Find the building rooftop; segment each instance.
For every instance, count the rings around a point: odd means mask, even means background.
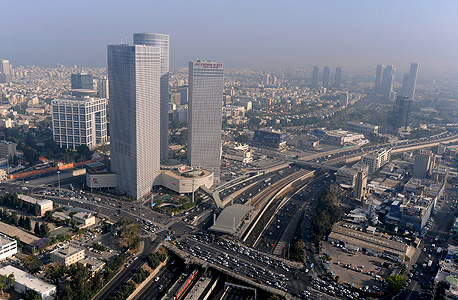
[[[87,219],[91,217],[92,217],[94,216],[90,213],[84,212],[79,212],[75,214],[74,213],[74,217],[82,219]]]
[[[343,240],[351,244],[359,245],[362,247],[371,249],[380,252],[386,252],[393,253],[399,256],[405,256],[409,246],[404,243],[397,242],[383,237],[355,230],[347,227],[342,227],[343,223],[339,222],[340,223],[335,224],[331,233],[329,237],[333,237],[339,240]]]
[[[225,208],[221,213],[216,220],[215,224],[210,228],[211,231],[215,231],[223,233],[234,234],[236,230],[240,225],[242,221],[247,215],[254,207],[241,204],[235,204]]]
[[[40,293],[45,293],[52,289],[56,289],[56,286],[51,284],[28,273],[12,266],[8,265],[0,269],[0,274],[5,275],[14,274],[14,280],[18,283],[36,291]]]
[[[57,249],[51,252],[52,253],[59,256],[63,257],[67,257],[79,252],[84,249],[77,248],[70,246],[69,247],[61,249]]]
[[[5,235],[1,234],[0,235],[0,246],[5,246],[13,242],[15,242],[17,241]]]

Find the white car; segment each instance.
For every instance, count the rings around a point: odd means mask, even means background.
[[[153,280],[155,280],[155,282],[159,281],[160,277],[157,277]]]

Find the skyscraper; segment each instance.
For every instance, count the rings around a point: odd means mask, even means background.
[[[366,195],[367,191],[367,180],[368,174],[366,170],[367,169],[362,169],[358,171],[357,176],[355,181],[354,198],[359,201],[363,200]]]
[[[406,96],[407,94],[407,90],[409,82],[409,73],[405,73],[407,74],[404,74],[402,86],[400,94],[403,96]]]
[[[387,65],[383,72],[381,91],[385,99],[392,99],[393,85],[394,76],[396,68],[392,65]]]
[[[377,67],[375,79],[374,88],[373,87],[374,94],[379,94],[381,93],[382,83],[382,72],[384,71],[385,67],[385,65],[378,65]]]
[[[6,60],[0,59],[0,83],[9,83],[11,80],[11,70],[10,65],[8,60]]]
[[[192,167],[200,167],[214,172],[214,180],[219,182],[220,176],[221,152],[222,105],[223,95],[224,67],[222,63],[198,60],[194,62],[189,62],[189,91],[188,114],[188,158],[189,162]]]
[[[93,78],[92,74],[86,73],[77,73],[75,74],[71,74],[71,88],[74,89],[86,89],[93,90],[94,88],[93,82]]]
[[[338,89],[341,87],[341,81],[342,69],[341,67],[337,67],[336,70],[335,74],[334,87]]]
[[[160,68],[161,68],[160,73],[161,77],[160,81],[161,89],[160,94],[161,99],[160,104],[160,156],[161,162],[168,159],[169,142],[168,125],[169,93],[169,35],[152,33],[134,33],[133,38],[133,42],[137,45],[156,46],[160,48],[161,55]]]
[[[413,100],[415,95],[416,83],[417,80],[419,63],[411,63],[409,77],[407,78],[409,78],[406,90],[406,95],[408,98]]]
[[[323,82],[322,86],[326,88],[330,87],[329,86],[330,71],[330,67],[329,66],[325,66],[323,72]]]
[[[409,126],[409,120],[411,108],[412,100],[404,96],[398,96],[394,107],[392,111],[388,113],[387,121],[387,125],[393,133],[397,134],[399,130],[403,127]]]
[[[157,172],[160,168],[160,88],[161,66],[161,48],[141,45],[108,45],[108,71],[110,100],[111,170],[117,174],[118,181],[117,188],[135,198],[140,199],[151,191]]]
[[[314,66],[313,69],[312,73],[311,86],[313,87],[317,87],[318,85],[319,68],[318,66]]]
[[[98,97],[103,98],[105,98],[108,102],[109,98],[109,88],[108,77],[103,77],[98,79]]]

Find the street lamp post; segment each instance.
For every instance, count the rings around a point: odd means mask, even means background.
[[[58,187],[59,199],[61,197],[60,186],[60,171],[57,171],[58,179]]]

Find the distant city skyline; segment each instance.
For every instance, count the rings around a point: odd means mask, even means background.
[[[0,57],[9,60],[12,65],[33,65],[55,67],[57,63],[87,67],[106,67],[106,44],[132,43],[131,32],[164,32],[170,35],[170,64],[171,68],[186,67],[189,60],[195,60],[203,57],[225,62],[226,68],[273,69],[280,67],[341,66],[345,69],[350,66],[371,66],[383,63],[390,65],[404,65],[413,61],[421,62],[422,71],[438,70],[453,71],[458,70],[458,40],[454,29],[458,27],[458,3],[451,1],[416,1],[402,1],[364,2],[355,0],[345,1],[292,1],[284,2],[264,1],[262,6],[256,1],[215,2],[199,0],[191,2],[180,1],[155,3],[144,0],[130,2],[114,1],[42,2],[26,1],[6,3],[7,13],[0,20],[0,27],[7,29],[0,32]]]

